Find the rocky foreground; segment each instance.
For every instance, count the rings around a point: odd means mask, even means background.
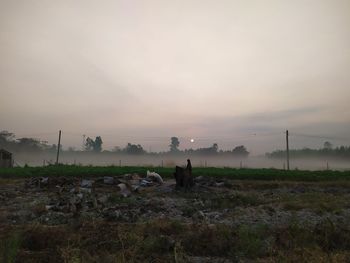
[[[312,183],[299,182],[218,180],[201,176],[195,178],[195,186],[189,190],[176,189],[174,180],[164,180],[160,177],[135,174],[128,174],[121,176],[96,178],[48,177],[21,179],[1,179],[0,186],[1,262],[257,262],[293,262],[297,260],[303,262],[350,262],[350,183],[337,181]]]

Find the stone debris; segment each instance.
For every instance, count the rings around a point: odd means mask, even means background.
[[[89,180],[83,179],[81,182],[80,186],[83,188],[91,188],[94,182],[93,180]]]
[[[211,187],[225,187],[229,185],[225,182],[226,181],[220,179],[220,180],[207,176],[199,176],[194,178],[194,181],[197,185]]]
[[[36,178],[31,178],[25,182],[25,186],[29,188],[36,187],[40,188],[45,187],[48,185],[49,179],[48,177],[34,177]]]
[[[119,176],[107,176],[91,179],[84,179],[60,177],[36,177],[26,180],[25,184],[25,188],[34,190],[39,189],[50,188],[49,197],[45,200],[42,208],[46,215],[36,219],[43,223],[51,224],[52,222],[56,223],[61,220],[61,223],[66,223],[68,219],[76,216],[83,217],[101,217],[110,220],[119,220],[127,222],[131,220],[136,220],[143,209],[131,209],[127,206],[123,207],[123,201],[117,198],[133,198],[137,197],[137,193],[146,189],[152,192],[159,188],[163,192],[170,193],[173,189],[170,184],[165,184],[161,176],[154,172],[147,171],[146,177],[135,174],[127,174]],[[146,216],[151,217],[156,209],[154,207],[155,201],[151,205],[147,205],[147,201],[141,199],[136,202],[141,202],[139,207],[147,206],[151,209],[144,211]],[[117,206],[110,206],[116,202],[122,202]],[[31,217],[27,214],[26,218]],[[102,188],[105,193],[101,192]]]
[[[193,178],[196,184],[189,192],[176,190],[174,179],[163,180],[162,184],[143,174],[124,174],[126,175],[88,178],[68,177],[38,177],[26,179],[24,185],[16,183],[12,188],[6,185],[0,186],[0,221],[12,224],[31,223],[40,223],[51,225],[69,223],[77,219],[102,220],[125,222],[143,222],[152,219],[166,219],[179,220],[185,223],[197,223],[226,224],[231,226],[263,224],[275,227],[282,227],[286,225],[294,218],[306,225],[312,227],[326,218],[334,222],[341,220],[350,222],[350,207],[343,205],[333,212],[326,210],[292,207],[288,209],[280,204],[282,198],[291,198],[286,205],[297,197],[303,197],[304,193],[311,194],[321,193],[330,198],[340,198],[341,196],[332,194],[335,189],[348,199],[350,192],[346,187],[325,186],[316,183],[299,185],[295,183],[282,183],[271,186],[270,184],[263,188],[261,181],[254,184],[235,180],[212,178],[208,176],[200,176]]]
[[[198,211],[192,215],[192,219],[194,223],[198,223],[205,220],[206,218],[206,216],[203,211]]]
[[[151,181],[148,179],[142,179],[140,183],[140,186],[147,187],[148,186],[152,186],[153,185],[152,181]]]
[[[114,184],[114,178],[113,177],[105,176],[103,179],[103,183],[105,184],[112,185]]]
[[[124,197],[127,197],[131,195],[131,191],[130,191],[125,183],[121,183],[117,185],[119,189],[120,194]]]

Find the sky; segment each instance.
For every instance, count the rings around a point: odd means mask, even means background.
[[[35,137],[55,144],[58,130],[63,132],[62,145],[81,147],[83,135],[102,136],[105,150],[131,142],[142,144],[148,150],[167,150],[171,135],[180,137],[180,148],[209,146],[217,141],[220,148],[227,149],[243,144],[253,153],[258,154],[284,147],[284,132],[287,128],[291,134],[291,148],[308,147],[321,147],[326,139],[335,145],[350,144],[350,2],[346,0],[218,0],[178,0],[116,0],[112,1],[74,0],[49,1],[43,0],[0,0],[0,130],[8,130],[20,137]],[[194,138],[196,142],[190,143],[189,138]]]

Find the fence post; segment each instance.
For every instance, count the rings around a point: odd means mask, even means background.
[[[287,166],[287,170],[290,170],[289,159],[289,132],[290,131],[286,130],[286,150]]]
[[[57,166],[59,162],[60,145],[61,143],[61,130],[59,130],[59,136],[57,149],[56,164]]]

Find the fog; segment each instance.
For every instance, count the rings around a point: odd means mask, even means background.
[[[127,143],[127,139],[117,141],[120,137],[131,136],[143,145],[148,144],[146,137],[155,136],[165,138],[173,136],[192,138],[210,137],[223,148],[230,148],[229,141],[236,145],[245,144],[253,154],[261,154],[283,146],[283,131],[288,129],[292,132],[345,139],[349,145],[350,51],[350,2],[346,0],[265,0],[235,0],[207,1],[189,0],[171,1],[153,0],[117,1],[68,0],[56,1],[34,0],[0,0],[0,128],[25,136],[34,136],[57,144],[57,131],[64,130],[64,145],[80,148],[82,135],[103,136],[105,150]],[[241,142],[239,138],[262,134],[280,133],[282,138],[268,139],[257,135],[253,142]],[[308,137],[301,140],[297,146],[319,147],[323,142],[312,143]],[[167,150],[167,143],[159,144],[154,151]],[[197,148],[208,145],[208,141],[198,142]],[[67,132],[78,134],[76,138],[67,138]],[[104,134],[112,134],[110,143]]]
[[[81,153],[67,152],[61,153],[59,161],[64,164],[89,165],[108,166],[112,165],[117,166],[131,166],[176,167],[174,165],[185,166],[187,158],[190,158],[194,167],[217,167],[248,168],[267,168],[286,169],[286,159],[278,159],[268,158],[264,156],[254,156],[245,158],[222,156],[224,157],[180,155],[182,156],[160,155],[132,155],[108,153],[97,153],[85,152]],[[329,158],[324,157],[320,158],[290,158],[290,169],[309,170],[326,170],[328,164],[328,169],[335,170],[350,170],[350,161],[338,158]],[[15,165],[22,166],[26,164],[30,166],[41,166],[55,163],[56,158],[56,154],[52,153],[37,153],[33,154],[19,153],[14,156],[15,160]]]

